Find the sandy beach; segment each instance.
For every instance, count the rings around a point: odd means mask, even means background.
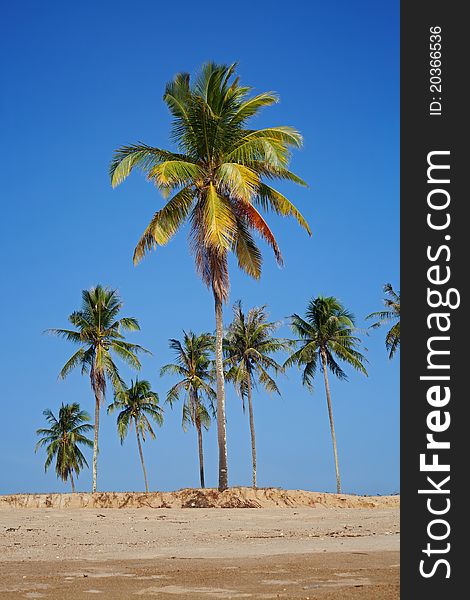
[[[399,512],[396,499],[372,499],[374,507],[340,508],[336,506],[249,508],[95,508],[89,501],[88,508],[12,508],[3,496],[0,502],[1,561],[0,598],[25,598],[76,599],[97,596],[103,599],[146,598],[184,598],[205,599],[218,598],[355,599],[386,600],[399,598]],[[326,495],[334,506],[339,499],[333,495]]]

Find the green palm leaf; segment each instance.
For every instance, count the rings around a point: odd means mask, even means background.
[[[307,222],[303,216],[289,200],[279,192],[266,184],[260,184],[257,195],[254,201],[255,205],[259,205],[265,210],[272,210],[278,214],[284,216],[292,216],[296,219],[300,226],[304,228],[310,236],[311,235],[311,231]]]
[[[393,323],[386,335],[385,342],[386,348],[389,352],[389,359],[393,358],[400,345],[400,292],[395,292],[391,284],[387,283],[383,288],[386,295],[384,302],[386,310],[374,312],[368,315],[365,319],[374,319],[377,321],[370,326],[373,330],[387,324]]]
[[[161,149],[148,146],[144,144],[134,144],[136,145],[124,146],[115,151],[109,170],[112,186],[115,187],[124,181],[129,175],[134,167],[140,167],[145,173],[150,174],[155,167],[162,162],[172,160],[184,160],[184,156],[180,155]]]
[[[138,263],[148,251],[159,245],[165,246],[182,225],[190,212],[193,202],[193,192],[188,188],[182,188],[165,206],[165,207],[156,213],[136,246],[133,257],[134,263]]]

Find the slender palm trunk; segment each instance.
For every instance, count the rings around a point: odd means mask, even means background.
[[[97,489],[97,461],[99,449],[98,446],[99,426],[100,410],[100,405],[101,401],[99,392],[95,391],[95,412],[94,435],[93,455],[92,474],[93,478],[92,487],[92,493],[95,493]]]
[[[340,494],[341,492],[341,485],[338,458],[336,438],[334,424],[331,401],[331,397],[327,372],[327,367],[326,356],[322,351],[321,355],[325,385],[329,418],[333,446],[335,466],[336,475],[337,493]]]
[[[218,490],[222,491],[228,488],[227,450],[226,433],[225,396],[224,382],[223,359],[223,323],[222,300],[214,290],[216,326],[216,342],[215,355],[216,369],[217,391],[217,426],[219,454],[219,477]]]
[[[134,418],[135,426],[135,428],[138,446],[141,461],[144,478],[146,494],[147,493],[149,492],[148,486],[147,475],[145,466],[143,453],[141,444],[140,435],[138,429],[137,422]]]
[[[75,486],[72,472],[71,470],[69,474],[70,476],[71,485],[72,489],[72,493],[75,493]]]
[[[256,460],[256,445],[255,432],[254,419],[252,397],[252,387],[251,376],[249,370],[247,370],[247,385],[248,399],[249,415],[251,438],[252,464],[252,482],[253,488],[256,488],[257,465]]]
[[[192,417],[194,421],[196,427],[198,438],[199,469],[200,473],[200,480],[201,488],[205,488],[204,467],[203,447],[202,428],[200,416],[200,407],[198,393],[196,389],[191,389],[190,393],[191,397],[191,403]]]
[[[198,437],[199,464],[200,472],[200,480],[201,488],[205,488],[204,468],[203,447],[202,428],[199,416],[196,416],[196,426]]]

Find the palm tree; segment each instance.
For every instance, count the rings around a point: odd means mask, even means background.
[[[272,91],[250,96],[251,88],[241,85],[235,75],[236,65],[227,66],[207,63],[193,82],[188,73],[179,73],[166,87],[163,98],[173,116],[172,137],[177,147],[177,153],[140,143],[119,148],[115,153],[110,167],[111,185],[116,186],[126,179],[134,167],[140,167],[166,198],[171,197],[162,208],[155,213],[134,251],[134,263],[139,262],[148,251],[166,244],[187,220],[190,224],[190,245],[197,271],[214,296],[216,323],[217,414],[219,455],[219,490],[227,489],[228,485],[224,377],[223,368],[223,303],[227,301],[229,292],[228,253],[234,251],[239,267],[256,279],[260,278],[262,257],[251,233],[255,232],[271,246],[278,263],[282,265],[282,256],[274,235],[257,209],[271,210],[281,215],[294,217],[303,228],[310,232],[307,222],[291,202],[263,180],[286,180],[303,185],[304,181],[288,170],[291,147],[301,147],[302,137],[294,128],[284,126],[259,129],[248,129],[248,121],[264,107],[277,103],[277,97]]]
[[[276,376],[285,369],[271,357],[272,354],[281,350],[285,350],[290,346],[289,341],[273,337],[274,331],[279,327],[279,323],[267,321],[266,306],[249,309],[248,314],[243,313],[242,305],[239,300],[233,307],[234,318],[228,329],[224,342],[224,352],[229,369],[226,374],[226,378],[234,383],[236,389],[242,398],[243,410],[245,410],[244,401],[246,397],[248,402],[252,457],[252,486],[256,488],[257,467],[256,458],[256,445],[252,394],[252,390],[257,381],[269,392],[274,392],[280,394],[277,384],[267,371],[272,370]]]
[[[84,466],[88,467],[88,463],[79,446],[81,445],[89,447],[93,446],[93,442],[84,435],[94,427],[87,422],[91,420],[87,412],[80,410],[79,403],[67,404],[61,404],[57,419],[49,408],[42,412],[51,428],[41,428],[36,431],[37,436],[42,436],[35,446],[35,453],[41,447],[46,446],[47,455],[45,465],[45,472],[56,457],[56,463],[55,469],[57,476],[65,482],[70,479],[73,494],[75,491],[73,472],[77,477]]]
[[[65,364],[58,375],[63,380],[75,367],[80,367],[82,374],[89,374],[92,389],[95,396],[95,409],[92,492],[96,492],[99,424],[100,406],[105,398],[107,378],[115,389],[120,389],[123,384],[116,365],[113,360],[112,352],[133,368],[140,369],[141,365],[136,355],[140,351],[149,352],[140,346],[126,342],[122,333],[123,330],[135,331],[141,329],[136,318],[117,318],[123,304],[117,291],[98,286],[82,292],[82,304],[81,309],[72,313],[67,319],[77,330],[63,329],[49,329],[48,332],[81,346]]]
[[[163,410],[158,404],[158,394],[152,391],[150,383],[146,380],[140,380],[136,379],[134,383],[131,379],[131,386],[128,388],[124,386],[120,389],[116,390],[114,396],[114,402],[108,406],[108,413],[113,413],[116,409],[120,411],[117,418],[117,428],[121,443],[122,444],[129,431],[130,426],[134,425],[138,447],[143,473],[146,493],[149,493],[147,476],[141,442],[141,437],[144,442],[147,431],[151,438],[155,439],[155,433],[148,418],[152,419],[160,427],[163,423]]]
[[[371,325],[371,328],[377,328],[387,324],[394,323],[387,333],[385,340],[386,349],[389,351],[389,359],[392,359],[400,344],[400,291],[395,292],[391,284],[388,283],[383,286],[383,290],[387,297],[383,301],[386,309],[382,311],[374,312],[368,315],[365,319],[379,319]]]
[[[291,316],[291,325],[300,347],[291,354],[284,366],[289,366],[296,364],[303,367],[302,381],[309,389],[313,389],[313,380],[319,368],[323,373],[330,426],[333,445],[337,487],[337,493],[341,493],[341,486],[337,448],[328,377],[328,369],[341,380],[346,380],[347,376],[338,363],[337,359],[348,364],[358,371],[368,375],[364,365],[365,358],[358,350],[361,341],[355,334],[354,316],[347,310],[337,298],[319,296],[308,303],[305,319],[296,314]]]
[[[184,332],[183,343],[175,339],[169,339],[169,346],[175,353],[177,362],[163,366],[160,372],[161,376],[167,374],[175,374],[181,378],[168,392],[167,401],[171,406],[184,393],[182,426],[185,431],[190,423],[197,428],[198,444],[200,479],[201,489],[205,486],[202,428],[208,429],[211,422],[211,416],[215,416],[215,408],[213,402],[216,398],[216,393],[211,386],[213,379],[211,354],[214,348],[214,337],[206,332],[196,336],[193,332]]]

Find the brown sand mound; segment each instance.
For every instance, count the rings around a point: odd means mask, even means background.
[[[277,488],[264,488],[258,489],[239,487],[220,492],[215,489],[196,489],[190,488],[172,492],[151,492],[147,494],[135,492],[114,492],[59,494],[20,494],[0,496],[0,509],[15,508],[137,508],[141,507],[152,508],[293,508],[322,506],[333,508],[399,508],[399,496],[362,496],[341,494],[341,495],[298,490],[284,490]]]

